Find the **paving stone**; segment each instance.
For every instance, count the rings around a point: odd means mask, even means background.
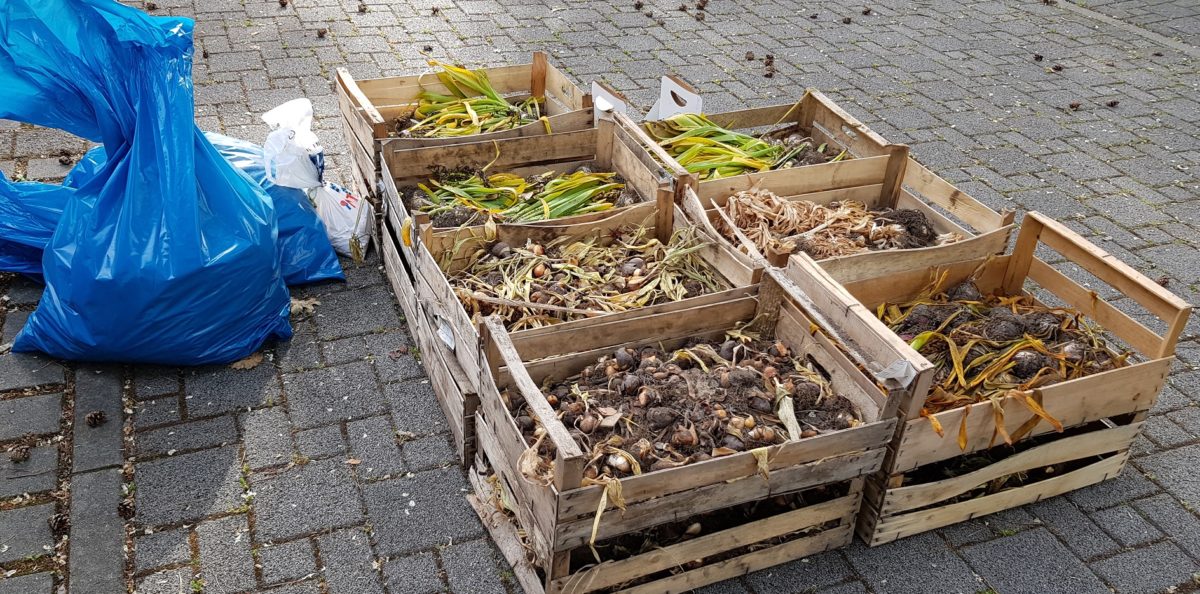
[[[1200,478],[1194,470],[1200,466],[1200,443],[1152,455],[1138,459],[1137,464],[1143,471],[1152,476],[1168,491],[1187,505],[1196,508],[1200,507]],[[1122,476],[1134,473],[1125,472]]]
[[[254,563],[250,545],[251,538],[245,515],[235,515],[199,523],[196,527],[200,565],[200,574],[205,583],[204,593],[227,594],[255,587]]]
[[[452,591],[459,592],[470,592],[480,594],[506,594],[507,590],[503,584],[500,572],[500,568],[503,561],[499,553],[488,539],[482,539],[453,545],[445,548],[441,551],[442,560]]]
[[[317,336],[307,321],[303,323],[294,323],[294,334],[292,340],[278,343],[275,347],[276,360],[282,370],[286,372],[318,367],[321,365],[320,355],[321,351]]]
[[[14,398],[0,401],[0,442],[29,434],[37,435],[58,432],[60,428],[60,418],[62,414],[62,394],[47,394],[42,395]]]
[[[1120,550],[1120,545],[1103,531],[1090,519],[1065,497],[1056,497],[1027,506],[1038,518],[1078,555],[1086,559]]]
[[[101,468],[121,465],[124,457],[122,428],[123,410],[122,400],[123,384],[122,373],[119,367],[105,366],[77,367],[75,377],[75,396],[73,446],[73,461],[74,472],[84,472]],[[88,426],[85,416],[96,411],[102,411],[108,420],[96,427]]]
[[[0,455],[0,497],[9,497],[27,493],[35,493],[54,490],[57,484],[58,448],[52,445],[45,445],[31,448],[29,457],[25,462],[13,463],[7,454]]]
[[[185,396],[188,416],[192,418],[215,415],[279,402],[281,393],[279,382],[272,365],[261,364],[251,370],[234,370],[227,366],[203,368],[188,371],[184,373]]]
[[[243,505],[240,483],[241,469],[237,447],[227,446],[138,463],[135,468],[137,524],[151,526],[196,520],[212,514],[227,512]]]
[[[151,574],[137,581],[136,588],[137,594],[178,594],[191,591],[193,576],[191,567],[184,567]]]
[[[0,563],[6,563],[29,557],[34,557],[52,553],[54,541],[47,521],[55,512],[54,504],[43,504],[0,511]]]
[[[53,574],[46,572],[13,577],[0,580],[0,594],[50,594],[54,591],[53,586]]]
[[[1113,479],[1070,493],[1068,497],[1084,511],[1092,511],[1158,493],[1158,487],[1132,468],[1127,468]]]
[[[181,387],[179,370],[171,367],[151,366],[139,366],[135,371],[133,384],[134,390],[134,397],[140,400],[160,397],[167,394],[175,394],[179,392]]]
[[[444,544],[476,538],[482,535],[482,526],[464,497],[469,487],[457,468],[448,468],[417,473],[411,477],[401,478],[369,484],[363,488],[368,513],[372,520],[377,553],[385,556],[402,555]]]
[[[140,572],[147,570],[174,564],[188,562],[191,557],[189,538],[189,531],[183,527],[134,537],[135,561],[135,571]]]
[[[1162,530],[1178,545],[1195,557],[1200,557],[1200,520],[1195,513],[1185,508],[1169,495],[1165,494],[1136,501],[1133,505]]]
[[[382,567],[385,582],[393,592],[401,590],[407,594],[433,594],[445,591],[445,586],[439,575],[437,565],[432,553],[424,552],[405,557],[400,557],[389,560]]]
[[[293,450],[290,434],[291,428],[283,407],[266,408],[239,415],[247,461],[252,469],[257,469],[291,461]]]
[[[412,342],[403,330],[384,334],[370,334],[342,339],[325,343],[324,350],[327,361],[331,364],[336,364],[365,359],[371,361],[378,372],[382,382],[391,382],[424,377],[423,365],[409,352]]]
[[[284,383],[289,396],[289,408],[292,421],[297,427],[307,428],[342,420],[361,418],[386,412],[373,371],[367,362],[358,362],[339,366],[286,375]]]
[[[22,388],[63,383],[65,379],[65,371],[62,365],[43,355],[26,353],[11,353],[4,355],[0,355],[0,392]]]
[[[397,329],[402,325],[396,309],[395,298],[386,286],[375,286],[359,290],[335,293],[322,297],[316,316],[319,337],[323,340],[328,340],[392,329]]]
[[[22,276],[17,276],[9,286],[7,293],[11,305],[21,306],[26,305],[36,305],[39,301],[45,286]]]
[[[350,447],[350,455],[362,462],[355,469],[360,479],[376,479],[405,472],[405,463],[395,439],[395,433],[392,429],[387,416],[381,416],[348,423],[346,429]]]
[[[340,427],[335,425],[331,425],[297,432],[296,437],[297,447],[300,455],[311,458],[318,458],[346,452],[346,444],[343,438]]]
[[[57,158],[45,158],[43,159],[29,159],[27,166],[26,177],[31,180],[49,182],[60,182],[70,170],[71,166],[61,164]]]
[[[153,400],[144,400],[137,403],[134,409],[134,416],[133,423],[135,431],[143,431],[153,427],[176,422],[182,420],[181,407],[177,396],[167,396]]]
[[[788,589],[801,590],[812,590],[844,581],[853,575],[850,567],[839,552],[828,552],[758,571],[747,576],[746,581],[757,591],[780,591]]]
[[[123,559],[125,544],[124,522],[117,512],[122,497],[121,492],[122,477],[120,469],[106,469],[72,476],[70,512],[70,541],[69,570],[71,578],[71,591],[83,594],[107,594],[125,589]]]
[[[750,590],[738,580],[727,580],[693,590],[694,594],[750,594]]]
[[[360,529],[349,529],[331,533],[318,538],[318,545],[324,567],[322,568],[330,591],[363,593],[361,594],[382,593],[381,576],[373,567],[374,559],[369,545],[367,532]]]
[[[1160,531],[1132,507],[1128,505],[1122,505],[1092,513],[1093,519],[1118,541],[1123,547],[1131,547],[1155,540],[1163,536]]]
[[[959,551],[991,587],[998,592],[1017,594],[1104,594],[1109,590],[1096,576],[1048,531],[1044,529],[1033,529],[1011,536],[964,548]]]
[[[419,471],[458,463],[458,454],[451,444],[449,435],[444,434],[424,437],[405,442],[402,447],[404,457],[412,471]]]
[[[136,441],[138,456],[145,457],[217,446],[238,441],[238,435],[231,416],[223,416],[180,424],[142,432],[137,435]]]
[[[390,384],[384,387],[384,394],[393,412],[393,420],[397,431],[424,435],[447,432],[449,430],[446,420],[427,379]]]
[[[925,533],[869,549],[857,541],[846,550],[846,555],[851,564],[872,590],[879,594],[921,594],[934,591],[947,593],[958,592],[970,594],[985,588],[966,564],[949,550],[945,543],[932,533]]]
[[[272,594],[321,594],[320,583],[314,580],[298,583],[294,583],[285,585],[267,590],[261,592]]]
[[[1152,594],[1162,592],[1185,581],[1189,576],[1200,568],[1198,564],[1171,542],[1161,542],[1153,545],[1119,554],[1091,564],[1092,569],[1122,594]]]
[[[264,583],[271,584],[301,579],[316,572],[315,560],[311,543],[306,538],[286,543],[262,546],[258,550],[258,563],[261,567]]]
[[[274,475],[255,474],[251,482],[255,492],[256,534],[261,541],[280,540],[342,526],[358,524],[364,520],[358,501],[358,495],[344,460],[338,459],[327,459],[307,463]]]

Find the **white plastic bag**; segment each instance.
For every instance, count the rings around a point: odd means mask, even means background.
[[[303,97],[285,103],[264,114],[262,118],[272,129],[263,145],[266,176],[275,185],[306,189],[326,230],[327,237],[336,252],[360,262],[364,257],[374,230],[375,221],[373,208],[370,203],[341,186],[323,180],[324,164],[322,147],[312,129],[313,109],[311,101]]]
[[[320,186],[310,191],[310,196],[315,203],[318,215],[325,224],[327,235],[336,252],[359,261],[363,258],[374,231],[375,221],[373,208],[369,202],[337,184],[326,182]]]
[[[272,128],[263,146],[267,179],[279,186],[303,189],[318,188],[322,183],[323,167],[323,148],[312,130],[313,110],[311,101],[306,98],[299,98],[285,103],[265,113],[261,118]]]

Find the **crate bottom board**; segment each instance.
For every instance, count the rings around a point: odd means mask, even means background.
[[[1139,421],[1130,424],[1092,431],[1042,444],[991,464],[979,470],[960,476],[915,486],[886,488],[882,480],[869,482],[858,529],[861,538],[871,547],[913,535],[1035,502],[1092,485],[1117,476],[1124,467],[1129,455],[1128,448],[1143,424]],[[950,503],[921,504],[933,497],[944,501],[1000,478],[1016,473],[1070,462],[1085,464],[1065,473],[988,495]]]
[[[492,502],[496,500],[495,488],[476,466],[468,472],[474,493],[466,496],[495,543],[511,566],[517,581],[528,594],[548,594],[599,592],[614,594],[676,594],[826,551],[847,546],[853,538],[853,519],[861,500],[861,479],[849,480],[849,492],[837,498],[777,516],[773,516],[629,558],[591,566],[546,585],[544,573],[535,566],[512,518],[496,509]],[[735,551],[750,549],[759,541],[778,536],[770,531],[772,525],[785,516],[796,516],[825,512],[837,525],[816,533],[740,554]],[[672,574],[666,572],[695,560],[687,551],[704,545],[706,540],[723,539],[735,543],[730,550],[735,555],[690,570]],[[627,587],[606,584],[595,589],[588,584],[598,576],[610,577],[611,572],[635,578],[658,574],[666,574],[657,579]],[[651,571],[638,573],[638,565],[650,566]],[[746,533],[762,533],[762,538],[746,537]]]

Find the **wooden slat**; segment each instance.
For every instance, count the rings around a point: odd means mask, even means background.
[[[743,452],[735,455],[716,458],[682,467],[686,472],[672,472],[669,480],[663,480],[662,474],[650,473],[622,479],[622,493],[628,505],[663,496],[740,478],[758,476],[758,461],[750,452]],[[891,437],[891,425],[880,422],[769,447],[769,468],[773,471],[810,463],[851,452],[864,452],[879,447]],[[598,487],[588,487],[560,493],[558,513],[562,521],[595,514],[602,489]]]
[[[1167,332],[1160,350],[1148,351],[1152,355],[1160,357],[1173,354],[1175,343],[1182,328],[1180,312],[1190,312],[1190,305],[1160,285],[1085,239],[1064,225],[1037,212],[1026,214],[1025,222],[1028,226],[1031,219],[1041,225],[1040,241],[1122,293],[1132,298],[1154,315],[1172,325]],[[1186,314],[1182,319],[1186,323]]]
[[[780,195],[797,195],[821,191],[882,183],[888,162],[888,156],[860,158],[742,175],[725,178],[701,181],[699,193],[702,202],[716,196],[725,196],[751,188],[758,184],[768,188]]]
[[[592,128],[583,130],[537,135],[521,138],[506,138],[497,140],[477,139],[473,142],[424,148],[420,150],[405,149],[395,140],[385,141],[381,147],[383,159],[388,162],[389,168],[397,185],[414,185],[419,181],[425,181],[432,175],[435,167],[450,163],[481,168],[491,163],[491,171],[508,171],[531,165],[551,164],[558,162],[595,159],[596,131]]]
[[[903,182],[927,200],[943,208],[979,232],[984,232],[998,229],[1012,223],[1013,212],[997,213],[969,195],[960,190],[916,161],[910,159]]]
[[[879,448],[862,452],[850,452],[803,465],[792,466],[771,472],[767,480],[755,475],[670,494],[634,504],[627,501],[625,510],[603,514],[596,532],[598,541],[619,535],[687,518],[695,515],[773,496],[858,477],[871,473],[878,469],[883,460],[884,449]],[[562,551],[585,545],[593,533],[594,517],[586,517],[576,520],[558,522],[555,531],[555,549]]]
[[[1141,422],[1093,431],[1052,441],[1010,456],[973,472],[942,480],[921,484],[887,490],[880,512],[888,516],[936,504],[968,492],[989,482],[1012,474],[1081,459],[1088,457],[1127,449],[1142,427]]]
[[[1036,257],[1031,260],[1028,278],[1048,290],[1068,304],[1099,324],[1106,331],[1116,335],[1137,351],[1148,356],[1156,356],[1164,350],[1165,343],[1164,339],[1124,312],[1116,308],[1103,299],[1093,290],[1085,288]]]
[[[518,534],[516,527],[510,519],[490,504],[494,497],[493,489],[473,468],[467,475],[475,493],[466,497],[502,555],[511,567],[518,583],[526,594],[544,594],[544,589],[535,568],[528,561],[526,551]]]
[[[466,378],[454,358],[440,342],[428,332],[426,325],[418,323],[411,326],[420,350],[422,362],[434,393],[443,412],[447,419],[461,461],[466,464],[474,457],[475,435],[473,419],[479,401],[473,393],[465,395],[457,380]]]
[[[564,324],[548,327],[557,331],[549,332],[542,328],[535,341],[521,332],[515,333],[514,342],[519,342],[518,350],[524,360],[540,359],[568,352],[577,352],[606,347],[632,341],[666,339],[710,330],[724,330],[734,327],[737,323],[751,318],[756,307],[756,301],[751,297],[713,303],[707,298],[704,303],[694,307],[691,299],[656,306],[612,314],[578,321],[590,323],[571,326]]]
[[[478,438],[477,443],[478,451],[502,480],[502,484],[513,502],[513,510],[520,528],[525,532],[538,559],[549,559],[552,553],[550,537],[552,533],[553,502],[544,495],[542,486],[533,484],[524,479],[515,464],[524,447],[497,437],[498,430],[508,427],[498,417],[488,414],[491,403],[484,399],[475,424]]]
[[[410,76],[369,79],[357,81],[358,86],[377,108],[415,103],[420,92],[424,90],[442,94],[449,94],[449,90],[439,80],[434,69],[420,74]],[[517,92],[530,92],[530,72],[532,64],[523,64],[477,69],[484,71],[493,87],[498,93],[505,95]]]
[[[343,68],[338,68],[336,74],[336,79],[339,85],[348,95],[353,101],[355,107],[362,110],[363,115],[369,124],[381,124],[386,122],[379,113],[375,105],[359,87],[347,69]]]
[[[819,264],[839,283],[846,284],[886,277],[897,271],[922,271],[928,277],[928,271],[948,263],[982,259],[1006,249],[1011,226],[947,245],[903,250],[878,251],[820,260]],[[880,286],[886,290],[888,285],[884,284]]]
[[[1066,474],[1002,492],[949,505],[881,519],[877,523],[874,535],[868,544],[873,546],[922,532],[946,526],[984,515],[1017,507],[1059,495],[1115,477],[1122,469],[1128,457],[1128,452],[1122,452]]]
[[[1077,426],[1100,419],[1149,409],[1155,401],[1173,361],[1169,358],[1151,361],[1109,371],[1054,385],[1041,389],[1042,405],[1046,412],[1067,427]],[[996,423],[990,401],[938,413],[935,417],[944,429],[944,436],[938,436],[928,419],[919,418],[908,420],[891,472],[905,472],[917,467],[988,448],[992,442]],[[1027,406],[1015,398],[1005,398],[1000,402],[1005,414],[1005,425],[1010,434],[1034,415]],[[956,442],[965,408],[971,409],[967,416],[967,448],[961,450]],[[1029,437],[1051,432],[1055,429],[1043,420],[1030,432]]]
[[[483,340],[491,340],[504,366],[508,367],[515,388],[519,391],[526,402],[528,411],[546,430],[549,438],[554,445],[559,456],[567,458],[583,458],[583,453],[570,435],[558,420],[556,412],[549,404],[539,388],[529,376],[521,362],[521,358],[512,343],[508,333],[499,319],[493,316],[483,319],[481,329],[486,328]]]
[[[560,591],[595,591],[628,582],[633,578],[649,575],[714,555],[786,535],[792,532],[809,528],[818,528],[827,522],[844,517],[857,507],[857,497],[853,493],[839,498],[779,514],[666,547],[649,551],[620,561],[607,561],[554,582],[550,589]]]
[[[822,128],[830,133],[833,141],[847,148],[856,157],[874,156],[885,153],[888,142],[821,92],[810,87],[802,100],[805,104],[805,113],[813,128]]]
[[[813,536],[790,541],[770,548],[750,553],[681,573],[653,582],[618,591],[616,594],[682,594],[695,588],[714,583],[826,551],[848,546],[853,537],[852,527],[847,524],[821,532]]]

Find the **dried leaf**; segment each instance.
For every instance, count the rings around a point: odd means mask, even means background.
[[[262,362],[264,358],[262,352],[257,352],[245,358],[235,362],[230,365],[230,368],[237,370],[247,370],[255,368]]]
[[[971,406],[967,406],[962,408],[963,411],[958,438],[958,443],[960,450],[965,451],[968,442],[967,429],[967,420]]]
[[[356,458],[351,458],[346,460],[346,463],[353,466],[356,466],[361,464],[361,460]]]
[[[750,451],[751,455],[755,457],[758,471],[765,480],[769,480],[770,469],[769,462],[769,449],[765,445],[764,447],[756,448]]]
[[[738,451],[727,447],[718,447],[713,449],[710,455],[715,458],[739,453]]]
[[[292,298],[290,308],[291,315],[309,316],[315,313],[315,307],[321,303],[317,298],[308,298],[302,299]]]

